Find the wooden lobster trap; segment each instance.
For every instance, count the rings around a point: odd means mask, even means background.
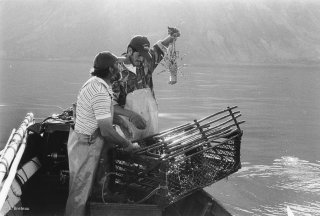
[[[137,203],[143,203],[156,204],[161,207],[165,207],[175,202],[199,189],[206,187],[228,176],[241,168],[240,155],[240,148],[242,133],[240,126],[245,121],[237,121],[241,115],[236,106],[221,111],[206,117],[162,132],[137,142],[142,148],[130,154],[117,149],[115,159],[113,180],[117,189],[126,193],[131,201]]]

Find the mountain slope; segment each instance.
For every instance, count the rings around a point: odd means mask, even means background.
[[[147,35],[152,43],[166,36],[166,26],[171,25],[176,26],[182,31],[182,36],[179,40],[177,45],[182,54],[187,54],[186,61],[191,62],[209,61],[215,63],[251,64],[262,63],[320,63],[320,2],[313,0],[215,0],[209,1],[173,0],[169,1],[151,0],[137,0],[133,1],[125,0],[110,1],[100,0],[87,1],[37,0],[6,0],[0,2],[1,10],[1,37],[0,58],[39,58],[72,59],[78,60],[91,59],[98,52],[102,50],[110,50],[118,54],[124,52],[131,37],[136,34],[142,34]]]

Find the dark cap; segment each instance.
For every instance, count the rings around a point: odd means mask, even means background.
[[[94,69],[108,69],[106,68],[111,67],[117,62],[118,58],[115,55],[108,51],[104,51],[99,53],[95,56],[94,63]]]
[[[140,55],[141,55],[146,58],[149,59],[151,58],[151,53],[149,51],[150,47],[150,43],[146,36],[137,35],[133,37],[130,42],[129,45],[131,47],[136,51],[140,53]]]

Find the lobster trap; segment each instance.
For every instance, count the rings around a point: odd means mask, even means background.
[[[132,153],[128,153],[121,150],[117,150],[115,156],[113,177],[114,187],[118,190],[126,193],[131,201],[135,203],[141,203],[156,204],[163,208],[198,190],[210,185],[228,176],[241,168],[240,155],[240,148],[242,133],[240,126],[245,121],[237,121],[241,115],[235,106],[211,115],[199,120],[175,127],[152,136],[138,141],[141,148]]]

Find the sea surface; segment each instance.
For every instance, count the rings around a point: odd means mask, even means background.
[[[166,129],[192,120],[201,118],[231,106],[237,105],[242,114],[241,120],[247,121],[242,126],[243,133],[241,153],[242,169],[225,180],[222,180],[205,189],[211,194],[234,215],[244,216],[259,215],[264,216],[287,215],[286,209],[288,205],[296,216],[313,216],[320,215],[320,68],[309,66],[212,66],[190,65],[181,69],[178,78],[178,83],[174,85],[168,85],[169,76],[167,72],[161,73],[162,69],[158,68],[154,75],[155,90],[160,112],[160,130]],[[82,84],[88,79],[91,62],[70,62],[0,60],[0,140],[1,148],[5,145],[12,129],[19,126],[26,113],[33,112],[37,121],[55,113],[61,113],[63,109],[70,107],[71,103],[75,102],[78,91]]]

